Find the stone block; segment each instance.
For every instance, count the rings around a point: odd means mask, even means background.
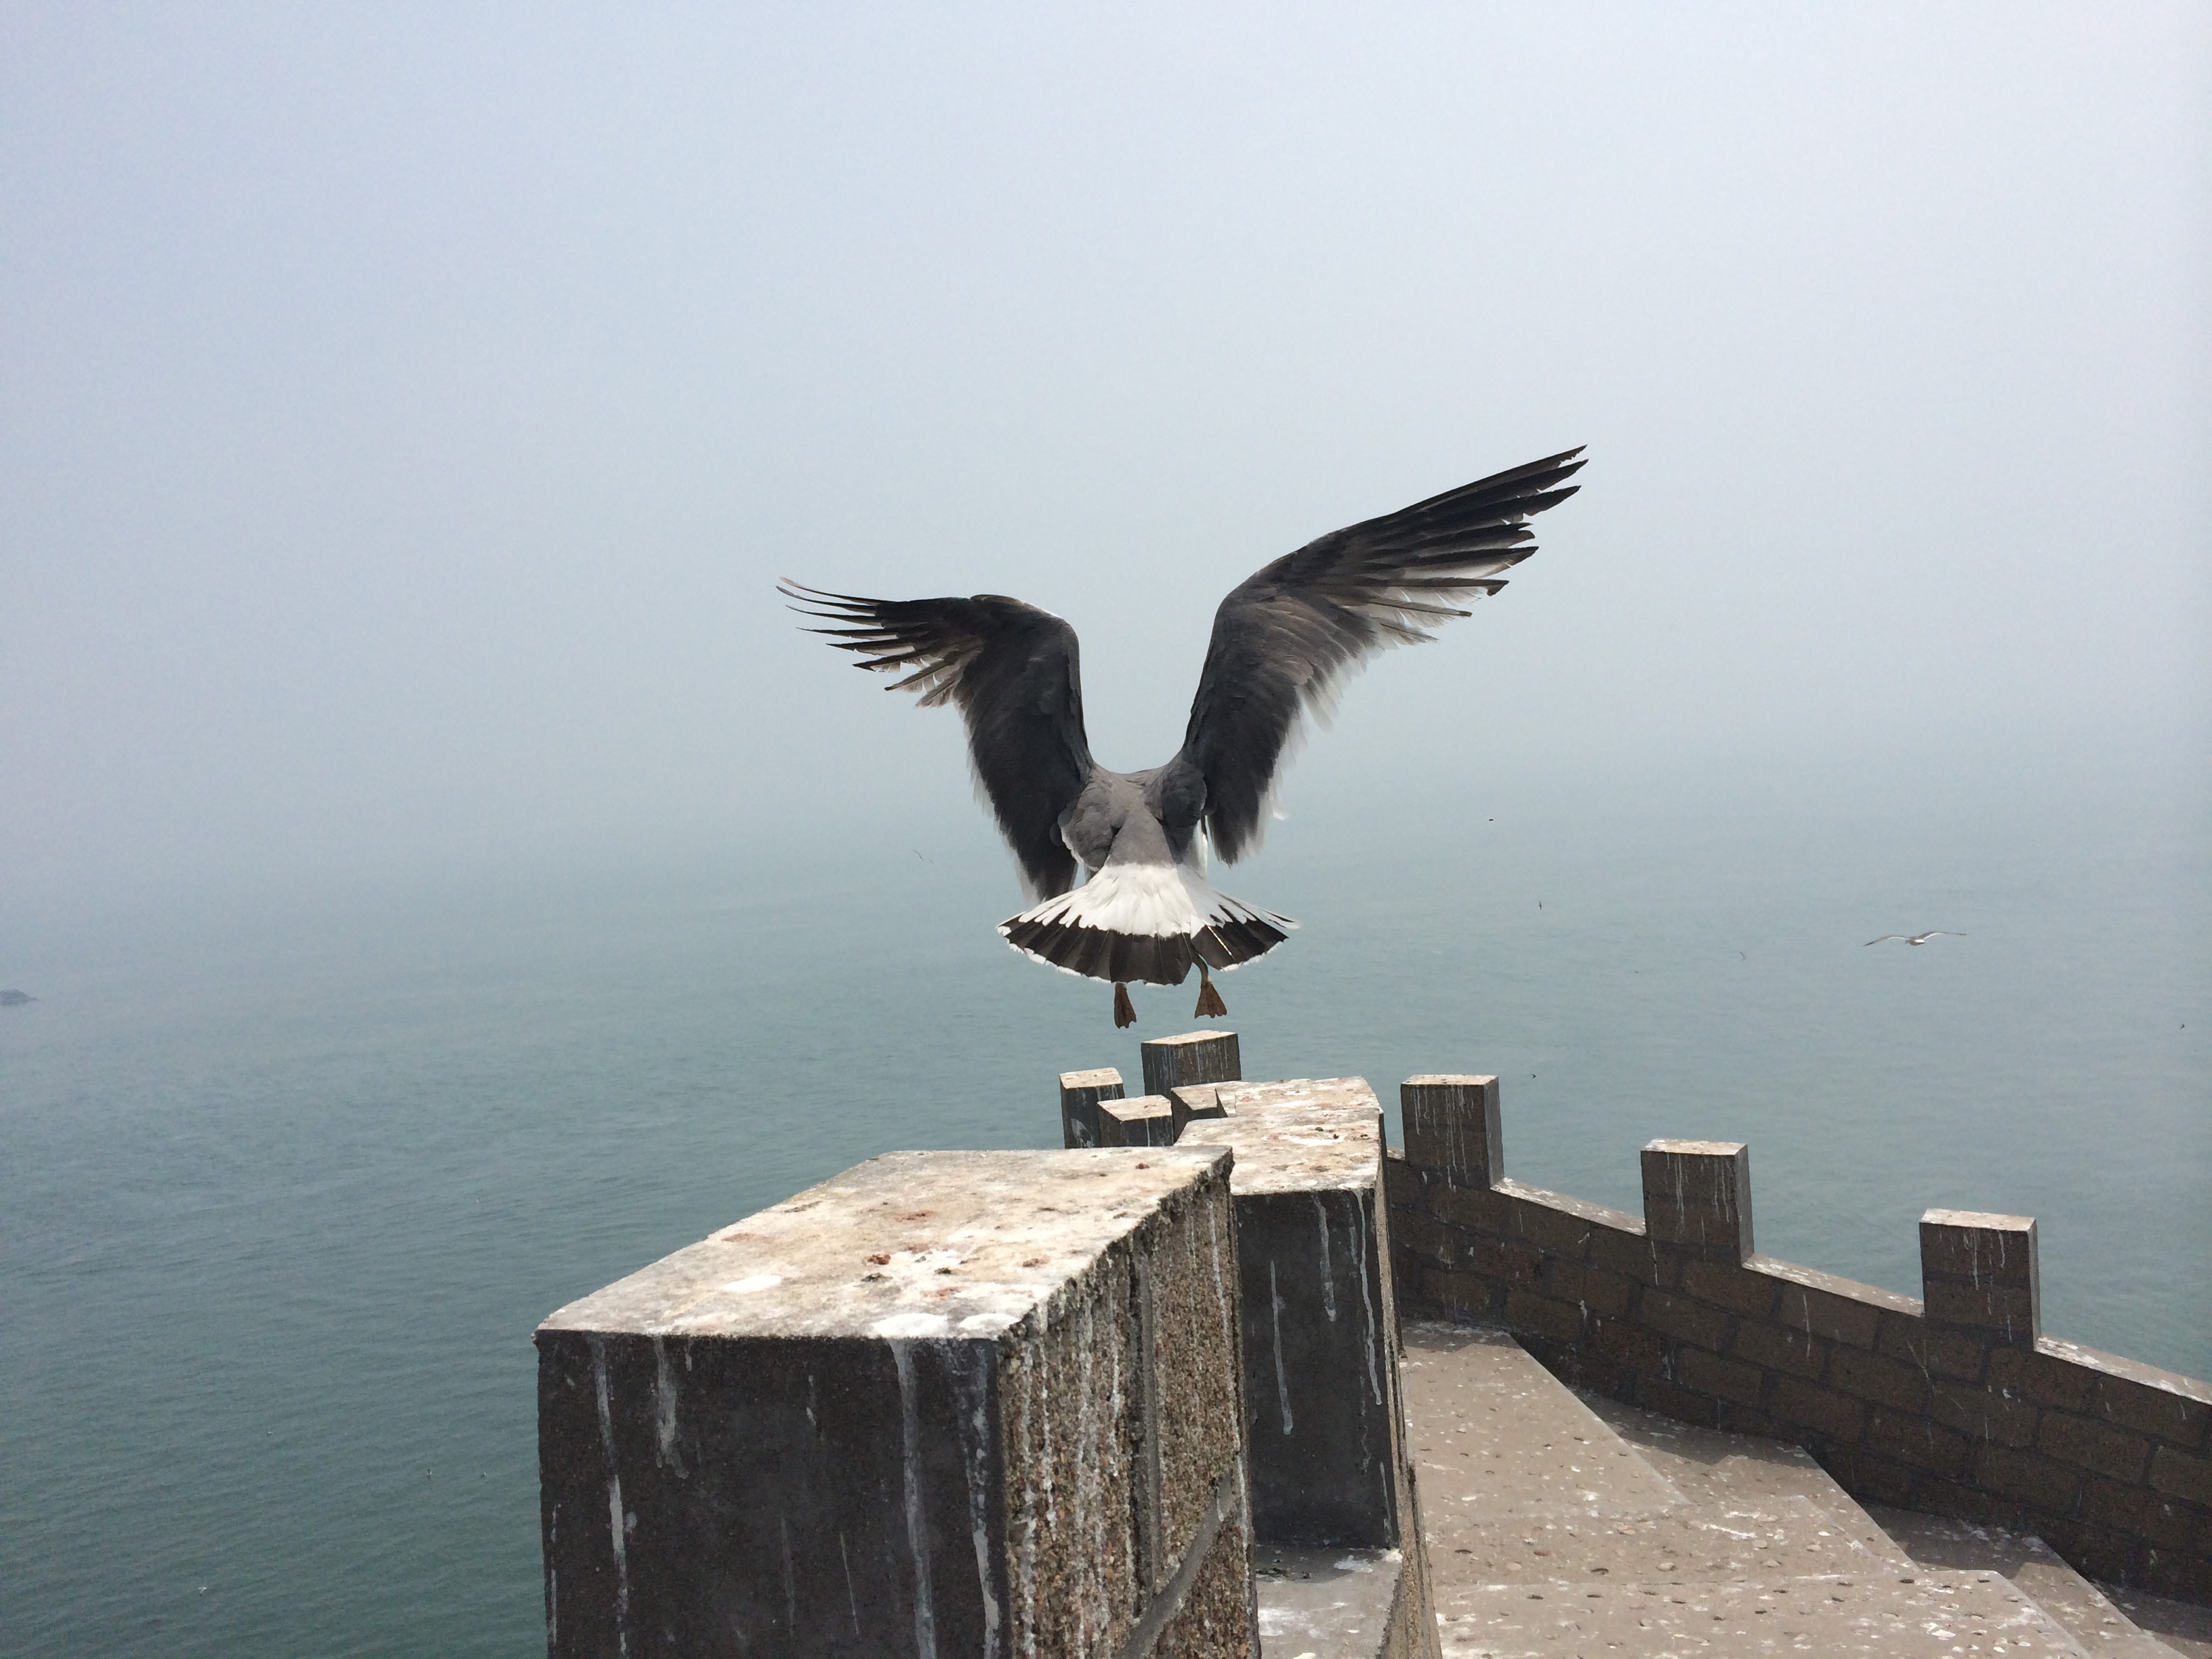
[[[1990,1343],[2033,1348],[2039,1331],[2039,1287],[2036,1224],[2031,1218],[1931,1208],[1920,1222],[1925,1317],[1930,1324],[1975,1331]]]
[[[2063,1462],[2124,1482],[2140,1483],[2147,1469],[2152,1443],[2142,1436],[2091,1418],[2051,1409],[2044,1411],[2036,1443],[2038,1449]]]
[[[1677,1352],[1674,1366],[1674,1378],[1685,1385],[1742,1406],[1757,1407],[1762,1404],[1765,1381],[1765,1373],[1756,1367],[1686,1346]]]
[[[1917,1470],[1865,1446],[1828,1441],[1819,1446],[1816,1461],[1851,1497],[1905,1506],[1914,1501],[1920,1478]]]
[[[1232,1031],[1199,1031],[1142,1042],[1139,1053],[1146,1094],[1165,1096],[1173,1089],[1235,1081],[1242,1078],[1238,1035]]]
[[[2081,1509],[2081,1518],[2119,1534],[2138,1538],[2168,1550],[2191,1546],[2204,1517],[2200,1509],[2159,1493],[2137,1482],[2121,1481],[2092,1473],[2085,1480]]]
[[[1985,1441],[1977,1448],[1974,1474],[1975,1484],[1985,1491],[2051,1514],[2063,1516],[2071,1510],[2081,1482],[2079,1472],[2051,1458],[1993,1441]]]
[[[1462,1319],[1486,1319],[1493,1316],[1502,1306],[1507,1288],[1502,1282],[1485,1275],[1425,1266],[1421,1270],[1417,1289],[1418,1299],[1431,1309]]]
[[[1753,1252],[1752,1212],[1747,1147],[1741,1143],[1661,1139],[1649,1143],[1641,1152],[1645,1231],[1653,1240],[1739,1262]]]
[[[1684,1262],[1680,1288],[1690,1295],[1723,1307],[1741,1316],[1763,1319],[1771,1316],[1779,1291],[1773,1278],[1727,1261],[1697,1256]]]
[[[1412,1252],[1424,1261],[1447,1267],[1457,1267],[1461,1259],[1462,1235],[1453,1228],[1419,1211],[1399,1211],[1391,1215],[1394,1243],[1399,1249]]]
[[[1728,1315],[1713,1306],[1676,1293],[1646,1288],[1641,1294],[1638,1316],[1646,1324],[1669,1335],[1718,1353],[1725,1347],[1729,1328]]]
[[[2074,1343],[2043,1337],[2033,1350],[2032,1369],[2039,1385],[2052,1392],[2045,1403],[2062,1405],[2133,1428],[2186,1451],[2203,1446],[2212,1428],[2212,1384]]]
[[[1899,1410],[1917,1413],[1923,1408],[1929,1389],[1929,1380],[1915,1367],[1852,1347],[1838,1347],[1832,1353],[1826,1377],[1827,1385],[1853,1396]]]
[[[2025,1448],[2034,1442],[2039,1409],[2028,1401],[2012,1398],[1994,1389],[1937,1382],[1930,1391],[1928,1409],[1934,1420],[1961,1431],[1973,1440]]]
[[[1832,1349],[1828,1341],[1791,1327],[1746,1319],[1739,1320],[1728,1352],[1750,1363],[1815,1382],[1825,1375]]]
[[[1965,1478],[1972,1465],[1972,1444],[1961,1434],[1937,1426],[1919,1413],[1875,1410],[1869,1416],[1864,1442],[1870,1449],[1913,1468],[1952,1479]]]
[[[1411,1508],[1400,1432],[1396,1325],[1382,1192],[1382,1139],[1380,1106],[1364,1083],[1354,1078],[1247,1085],[1221,1091],[1228,1117],[1193,1121],[1179,1146],[1231,1147],[1253,1498],[1256,1535],[1269,1544],[1395,1548],[1401,1545],[1401,1502]],[[1451,1274],[1424,1273],[1424,1296],[1449,1290]]]
[[[1407,1079],[1401,1089],[1402,1140],[1410,1163],[1440,1171],[1454,1184],[1480,1188],[1491,1186],[1504,1175],[1498,1079],[1494,1076],[1429,1075]]]
[[[1504,1177],[1496,1185],[1497,1191],[1510,1200],[1506,1230],[1552,1253],[1579,1260],[1589,1256],[1600,1238],[1623,1232],[1641,1237],[1641,1224],[1626,1213]]]
[[[1064,1146],[1072,1149],[1101,1146],[1098,1112],[1100,1102],[1124,1098],[1123,1081],[1117,1069],[1108,1067],[1060,1073],[1059,1082]]]
[[[1917,1315],[1910,1317],[1883,1316],[1877,1351],[1920,1369],[1930,1380],[1970,1382],[1995,1379],[1993,1364],[1997,1355],[2008,1353],[2024,1360],[2033,1357],[2027,1350],[1990,1350],[1977,1334],[1929,1326]]]
[[[2034,1292],[2026,1286],[1989,1284],[1973,1285],[1965,1280],[1929,1282],[1925,1288],[1926,1318],[1930,1324],[1976,1331],[1992,1342],[2026,1346],[2036,1316],[2038,1300]]]
[[[2029,1403],[2077,1412],[2091,1412],[2094,1409],[2096,1376],[2093,1371],[2040,1351],[2043,1342],[2037,1348],[2001,1347],[1987,1350],[1981,1380],[1989,1387]],[[1957,1339],[1964,1342],[1975,1340],[1969,1336]]]
[[[1917,1322],[1923,1310],[1917,1300],[1770,1257],[1755,1256],[1745,1264],[1762,1275],[1780,1281],[1775,1316],[1783,1322],[1834,1342],[1863,1348],[1875,1348],[1883,1321],[1899,1319]]]
[[[550,1653],[557,1656],[666,1649],[692,1654],[1158,1652],[1170,1631],[1199,1630],[1176,1651],[1250,1656],[1256,1645],[1248,1583],[1250,1532],[1243,1467],[1230,1158],[1220,1151],[1164,1148],[1140,1158],[1117,1152],[895,1153],[872,1160],[560,1310],[538,1330],[541,1484]]]
[[[1569,1345],[1578,1342],[1583,1334],[1585,1318],[1573,1304],[1559,1302],[1529,1288],[1509,1287],[1504,1303],[1504,1322],[1510,1330],[1532,1332]]]
[[[1593,1353],[1620,1366],[1637,1371],[1660,1374],[1668,1361],[1668,1345],[1658,1334],[1629,1319],[1596,1318],[1591,1322],[1587,1344]]]
[[[1422,1199],[1425,1207],[1444,1220],[1476,1232],[1498,1235],[1506,1227],[1513,1206],[1508,1196],[1491,1188],[1460,1188],[1435,1181],[1424,1183]]]
[[[1632,1225],[1626,1228],[1601,1227],[1591,1233],[1588,1257],[1592,1262],[1632,1277],[1643,1284],[1671,1289],[1679,1286],[1681,1260],[1676,1251],[1662,1251],[1645,1236],[1641,1221],[1629,1217]]]
[[[1474,1235],[1465,1237],[1461,1251],[1461,1263],[1468,1271],[1483,1273],[1504,1284],[1534,1287],[1540,1282],[1547,1259],[1540,1250],[1516,1241]]]
[[[1540,1282],[1545,1293],[1560,1300],[1576,1303],[1590,1315],[1624,1316],[1630,1311],[1637,1287],[1636,1281],[1626,1275],[1586,1262],[1556,1257],[1543,1258]]]
[[[1097,1104],[1100,1145],[1107,1148],[1165,1147],[1176,1144],[1173,1105],[1164,1097],[1149,1096],[1130,1100],[1104,1100]]]
[[[1865,1420],[1866,1408],[1862,1403],[1832,1389],[1793,1377],[1778,1376],[1766,1403],[1769,1414],[1804,1430],[1835,1441],[1857,1441]]]
[[[1707,1427],[1718,1427],[1721,1404],[1712,1396],[1672,1382],[1662,1376],[1644,1373],[1638,1376],[1635,1404],[1678,1420]]]
[[[2148,1477],[2150,1486],[2158,1492],[2199,1504],[2212,1505],[2212,1459],[2181,1453],[2168,1446],[2159,1446],[2152,1457]]]

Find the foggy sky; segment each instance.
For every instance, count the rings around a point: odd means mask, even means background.
[[[731,848],[908,845],[883,800],[981,836],[950,715],[919,714],[793,629],[772,579],[893,596],[1007,591],[1068,617],[1081,632],[1092,748],[1110,766],[1155,765],[1178,743],[1214,603],[1254,567],[1329,529],[1575,443],[1590,446],[1583,495],[1539,522],[1541,553],[1438,644],[1383,659],[1299,763],[1285,799],[1385,789],[1441,802],[1481,775],[1578,790],[1706,770],[2131,753],[2149,770],[2201,776],[2209,722],[2212,15],[2197,7],[155,7],[0,8],[0,868],[18,893],[142,879]]]

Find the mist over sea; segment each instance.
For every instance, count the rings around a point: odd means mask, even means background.
[[[1018,902],[1006,860],[965,805],[918,823],[908,846],[831,844],[560,871],[10,905],[0,977],[40,1000],[0,1012],[0,1283],[4,1283],[0,1649],[12,1655],[527,1654],[542,1649],[531,1328],[556,1307],[860,1158],[890,1148],[1054,1145],[1056,1072],[1113,1063],[1134,1079],[1137,1036],[1188,1030],[1195,987],[1138,991],[1139,1030],[1114,1031],[1106,990],[1018,961],[990,931]],[[2203,1066],[2212,1021],[2212,863],[2200,813],[2157,782],[2072,777],[1863,799],[1781,775],[1588,796],[1457,781],[1458,811],[1430,811],[1419,792],[1314,804],[1218,884],[1304,924],[1275,957],[1221,981],[1251,1076],[1364,1074],[1395,1113],[1396,1081],[1430,1070],[1501,1073],[1508,1168],[1520,1178],[1634,1211],[1638,1146],[1659,1134],[1748,1140],[1761,1250],[1904,1292],[1917,1291],[1916,1217],[1929,1205],[2032,1213],[2040,1219],[2046,1331],[2197,1376],[2212,1375],[2212,1146]],[[1864,939],[1933,927],[1964,933],[1917,949]]]

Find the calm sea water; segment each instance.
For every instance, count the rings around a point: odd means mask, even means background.
[[[1109,1021],[1107,990],[1021,963],[990,934],[1012,887],[978,824],[854,877],[694,869],[452,888],[9,917],[0,975],[40,1000],[0,1012],[0,1269],[7,1333],[0,1348],[0,1649],[12,1655],[524,1654],[541,1650],[531,1328],[553,1308],[860,1158],[891,1147],[1053,1145],[1055,1072],[1137,1059]],[[2202,1376],[2212,1370],[2212,1139],[2203,1065],[2212,1016],[2212,874],[2201,825],[2168,810],[2055,809],[2025,794],[2005,807],[1917,819],[1781,816],[1476,813],[1391,826],[1403,856],[1364,874],[1345,849],[1374,839],[1355,807],[1322,817],[1220,884],[1304,921],[1289,949],[1223,981],[1251,1076],[1365,1074],[1386,1097],[1415,1072],[1494,1070],[1504,1077],[1508,1167],[1522,1178],[1634,1210],[1638,1145],[1658,1134],[1749,1140],[1761,1249],[1879,1285],[1917,1291],[1916,1216],[1933,1204],[2039,1217],[2048,1331]],[[1145,1035],[1185,1030],[1194,988],[1138,995]],[[1874,933],[1934,927],[1966,937],[1864,949]]]

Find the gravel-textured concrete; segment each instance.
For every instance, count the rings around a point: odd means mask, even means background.
[[[1229,1154],[1218,1149],[890,1154],[860,1165],[560,1310],[538,1330],[540,1444],[550,1651],[565,1655],[1250,1654],[1255,1644]]]

